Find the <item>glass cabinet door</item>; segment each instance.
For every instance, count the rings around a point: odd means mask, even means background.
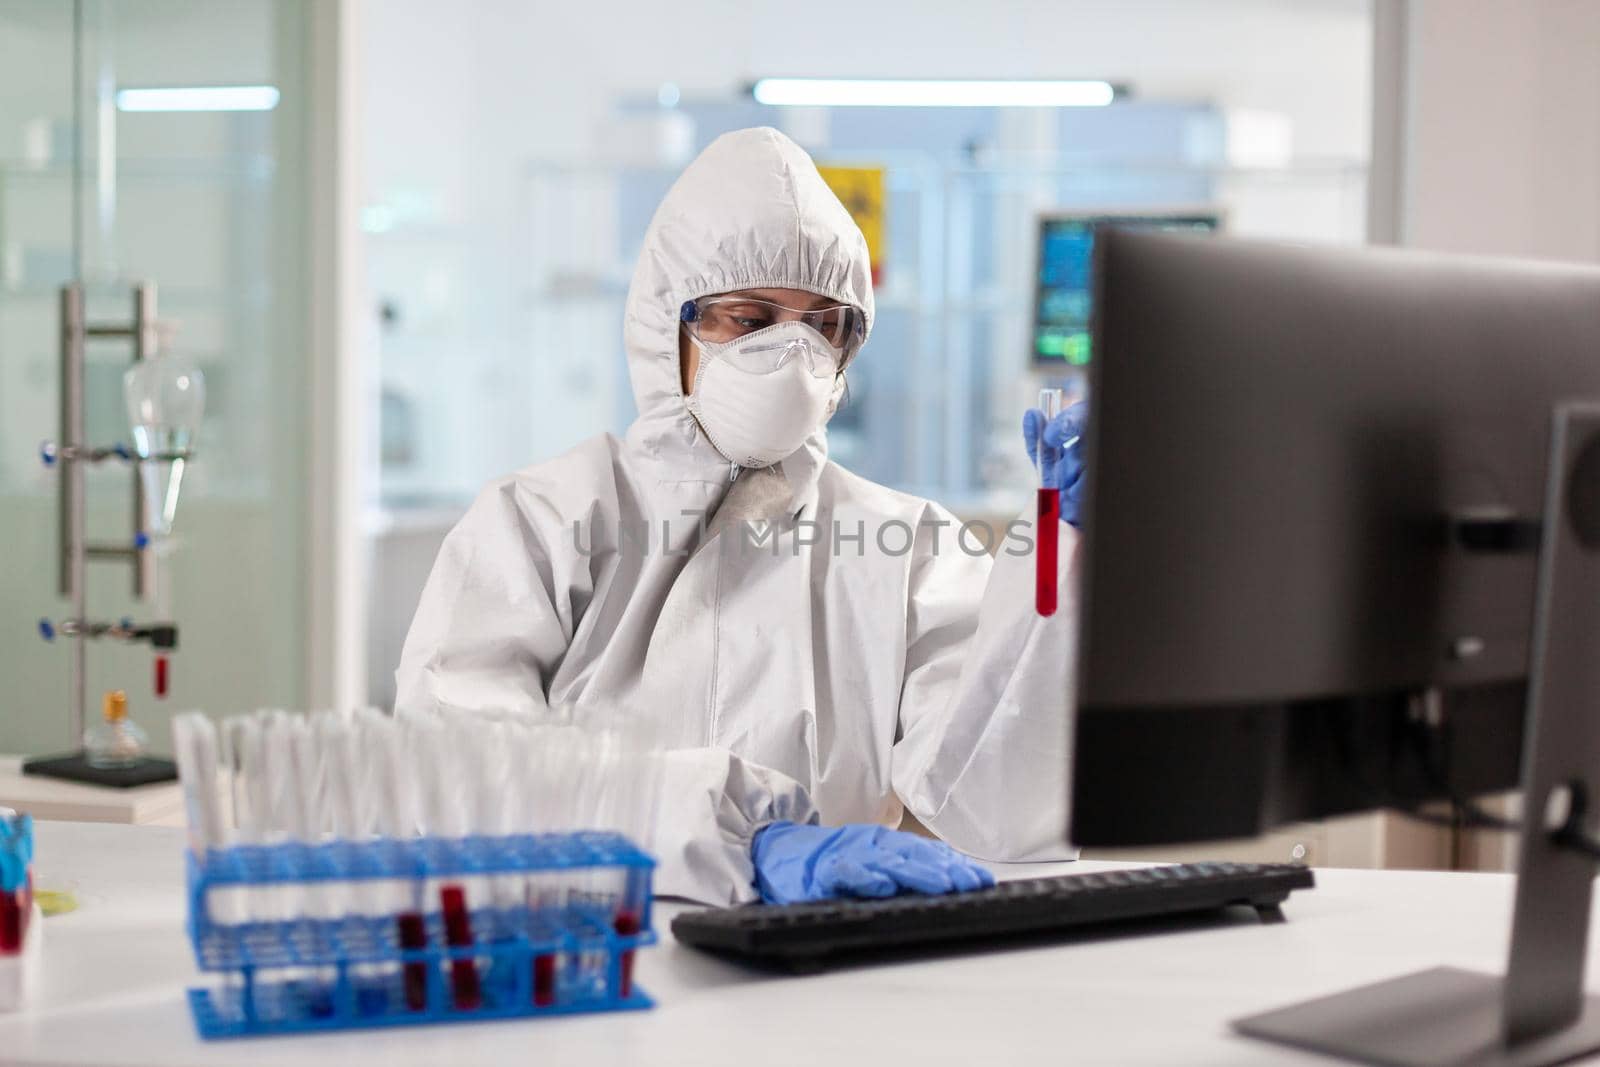
[[[125,689],[130,711],[165,751],[170,711],[200,707],[216,713],[257,706],[302,706],[304,697],[308,330],[307,134],[310,0],[0,0],[0,541],[1,677],[0,753],[43,753],[76,747],[68,727],[68,642],[45,643],[35,624],[71,615],[58,587],[57,470],[40,464],[40,442],[60,435],[60,288],[71,281],[83,285],[90,324],[128,322],[136,283],[155,284],[160,347],[183,355],[205,372],[208,401],[169,543],[159,555],[151,597],[135,600],[129,564],[113,558],[88,564],[88,616],[95,620],[176,621],[180,633],[165,700],[153,693],[153,654],[148,645],[99,640],[88,643],[90,721],[107,689]],[[130,441],[121,383],[132,352],[127,338],[90,338],[85,371],[85,440],[98,446]],[[124,544],[133,537],[131,468],[113,459],[86,472],[88,540]]]

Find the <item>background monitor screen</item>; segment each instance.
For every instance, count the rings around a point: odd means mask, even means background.
[[[1180,212],[1054,215],[1041,217],[1039,227],[1037,278],[1033,332],[1033,360],[1037,365],[1075,367],[1086,366],[1091,358],[1090,326],[1092,258],[1095,230],[1110,225],[1171,231],[1216,232],[1221,226],[1221,213],[1211,210]]]

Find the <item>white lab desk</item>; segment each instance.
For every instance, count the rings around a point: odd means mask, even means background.
[[[1284,925],[1261,925],[1252,918],[1182,932],[1081,940],[1054,946],[871,967],[796,978],[759,975],[673,944],[668,926],[676,905],[658,905],[656,919],[664,944],[640,953],[637,981],[659,1001],[652,1012],[350,1032],[335,1035],[203,1043],[195,1038],[181,991],[198,976],[183,931],[181,833],[162,828],[44,822],[38,828],[36,876],[41,887],[72,886],[82,903],[78,912],[47,920],[43,979],[29,1014],[0,1018],[0,1064],[339,1064],[343,1067],[475,1064],[691,1064],[699,1067],[798,1064],[814,1067],[861,1063],[898,1065],[1039,1063],[1235,1065],[1332,1062],[1235,1037],[1226,1024],[1233,1017],[1441,963],[1492,970],[1502,969],[1513,888],[1508,875],[1318,870],[1319,888],[1292,896]],[[1104,863],[1002,867],[1002,877],[1116,866]]]
[[[176,781],[152,784],[124,789],[90,785],[45,777],[24,775],[21,770],[22,756],[0,756],[0,806],[31,812],[36,819],[67,820],[181,827],[185,822],[181,788]]]

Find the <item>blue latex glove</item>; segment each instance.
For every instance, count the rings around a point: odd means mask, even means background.
[[[840,827],[826,827],[779,821],[759,830],[751,847],[758,888],[765,902],[782,904],[836,897],[889,897],[903,891],[934,894],[973,890],[994,885],[992,873],[940,842],[875,825],[852,824]]]
[[[1030,458],[1041,471],[1041,487],[1053,487],[1060,490],[1062,518],[1073,526],[1078,526],[1086,478],[1082,438],[1088,426],[1088,406],[1080,400],[1046,423],[1043,412],[1038,409],[1030,409],[1025,413],[1023,425],[1024,439]],[[1063,448],[1063,443],[1071,441],[1070,445]]]

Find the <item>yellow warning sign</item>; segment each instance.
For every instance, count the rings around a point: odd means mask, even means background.
[[[886,172],[883,167],[841,166],[818,166],[819,173],[846,208],[864,234],[870,258],[873,284],[880,284],[885,250]]]

